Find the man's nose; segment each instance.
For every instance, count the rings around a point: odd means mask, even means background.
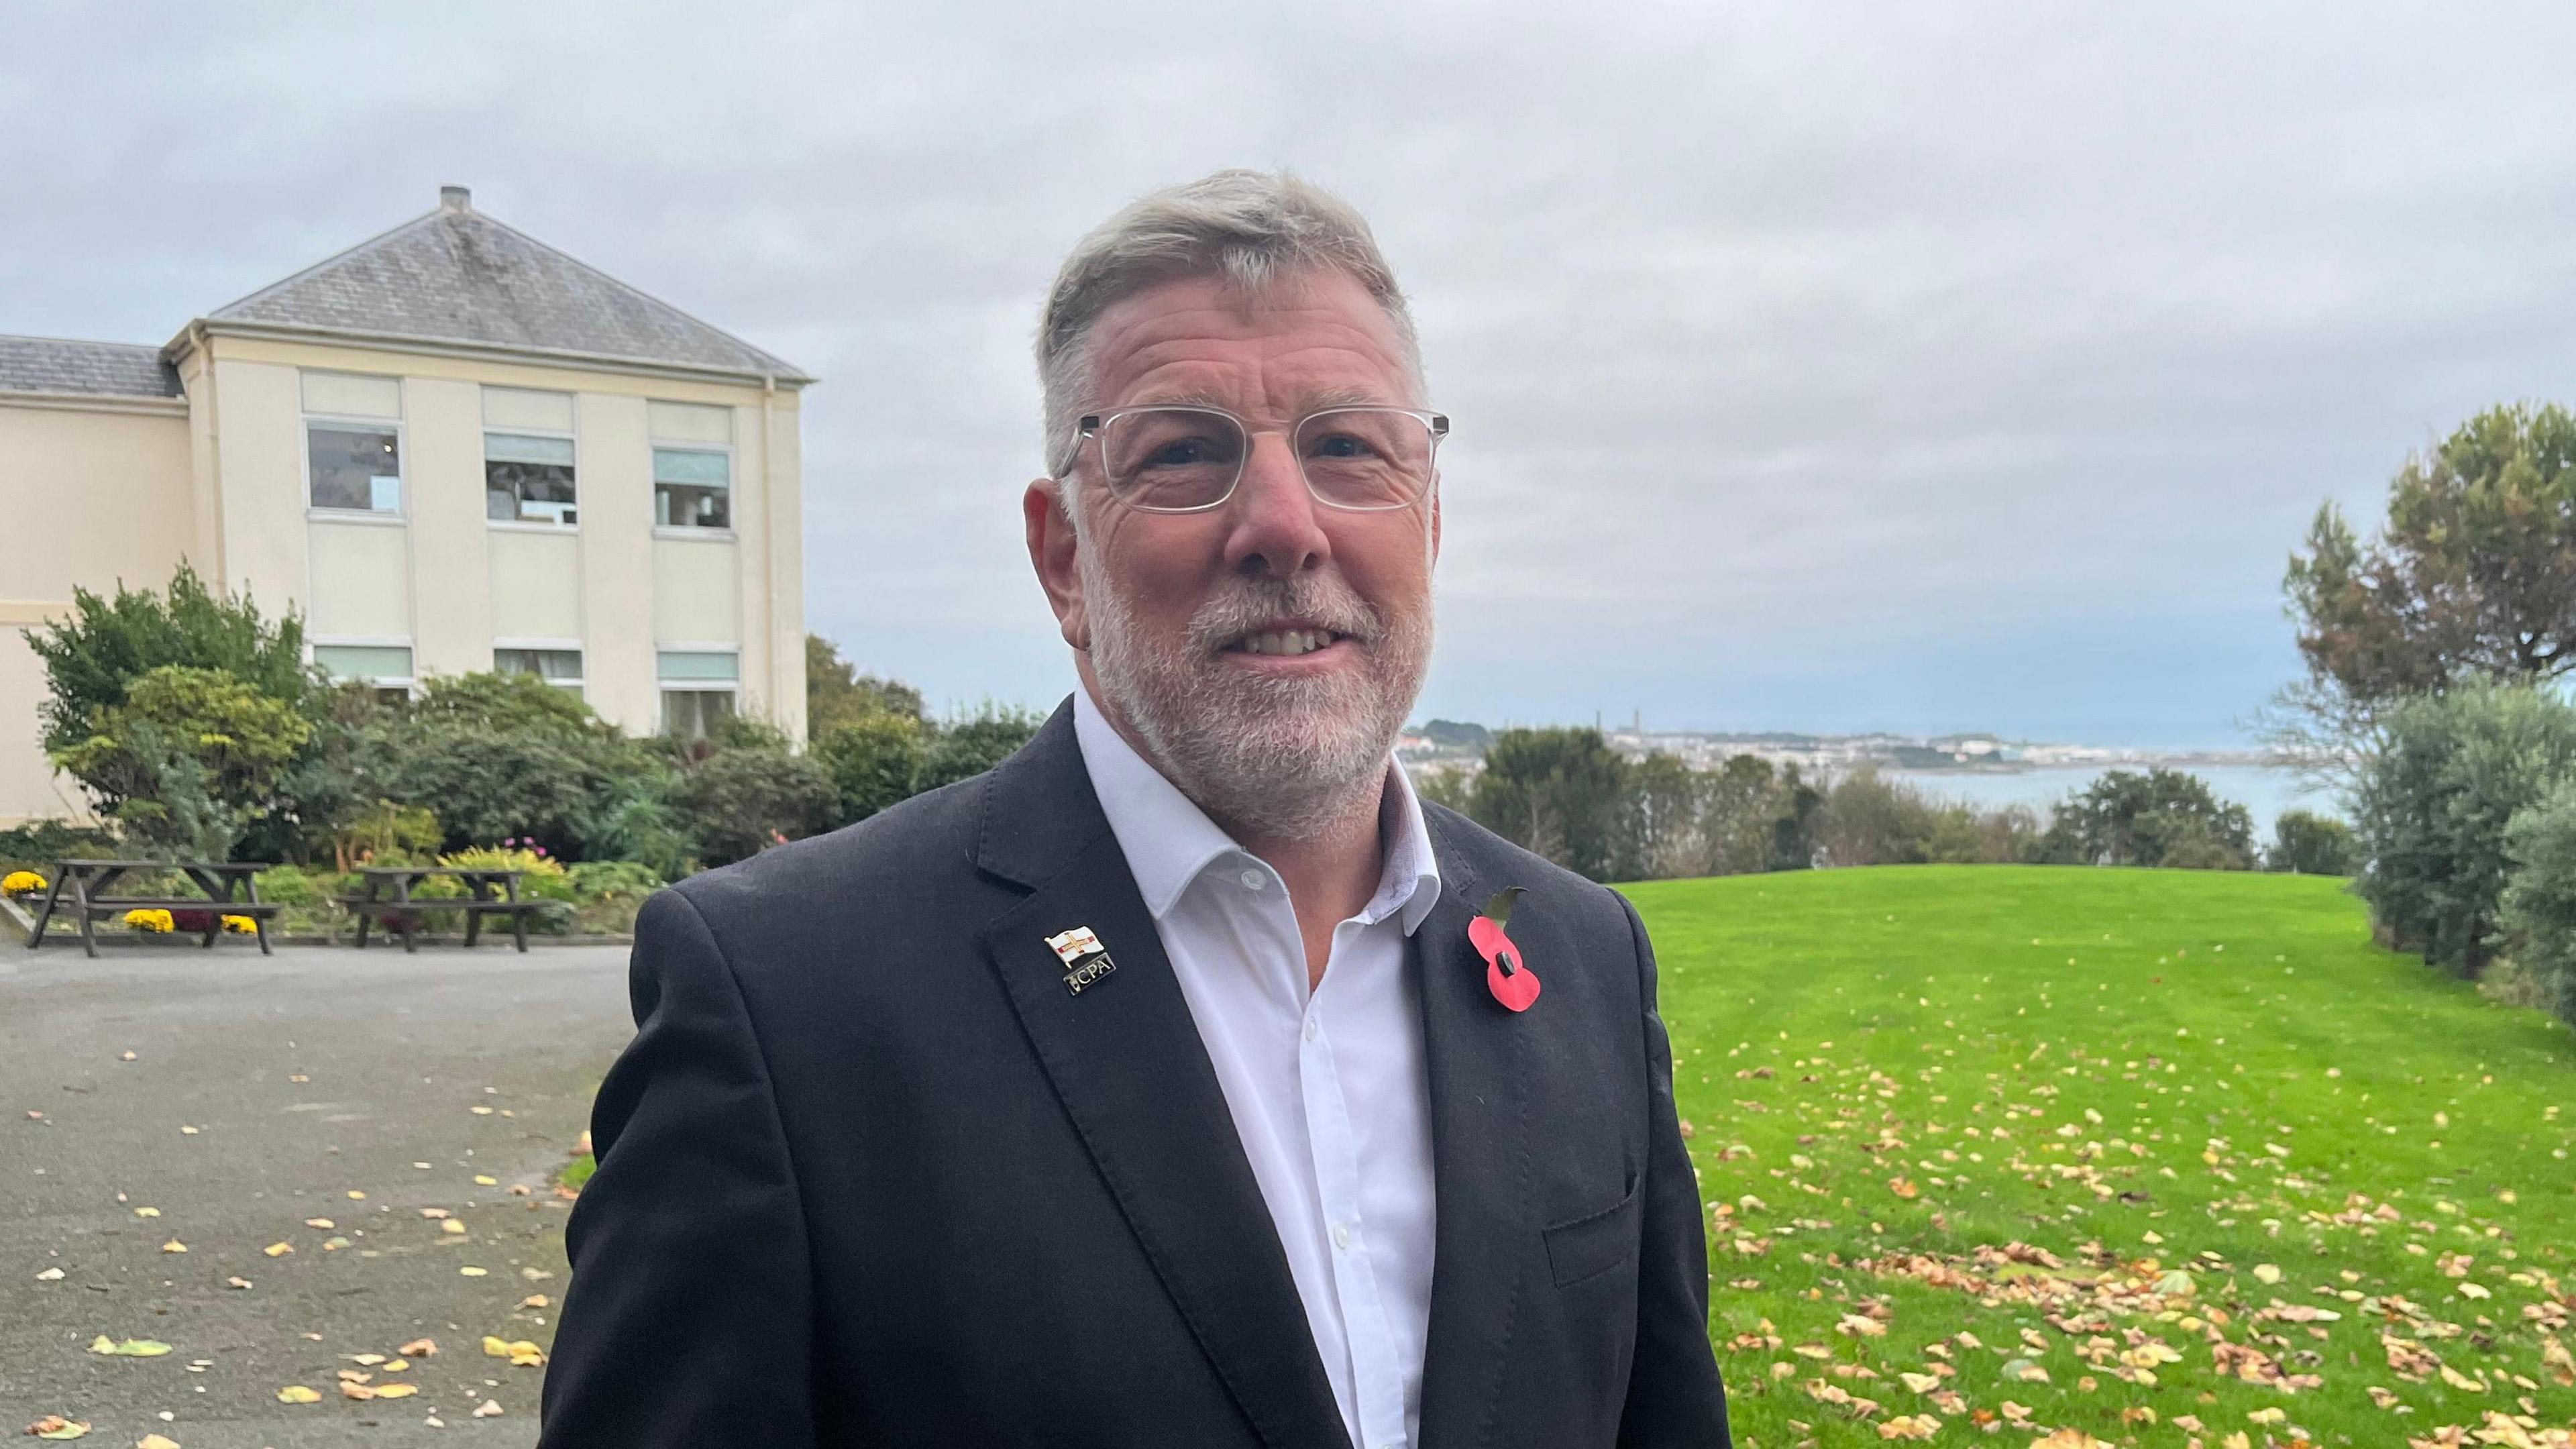
[[[1243,473],[1227,506],[1233,518],[1227,541],[1227,564],[1237,571],[1285,579],[1321,564],[1330,556],[1330,542],[1319,517],[1319,506],[1308,488],[1290,442],[1277,433],[1255,435]]]

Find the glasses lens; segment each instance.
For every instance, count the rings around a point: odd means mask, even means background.
[[[1154,408],[1117,415],[1101,430],[1100,439],[1106,479],[1117,498],[1129,506],[1150,510],[1173,511],[1208,507],[1227,497],[1240,471],[1248,445],[1239,425],[1224,413],[1188,408]]]
[[[1394,409],[1348,408],[1318,413],[1302,423],[1294,444],[1309,486],[1319,500],[1335,506],[1354,509],[1387,509],[1410,505],[1427,493],[1433,466],[1434,434],[1421,418]]]

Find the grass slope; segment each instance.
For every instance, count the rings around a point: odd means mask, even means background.
[[[1628,886],[1656,941],[1680,1105],[1711,1212],[1712,1331],[1729,1384],[1739,1444],[1756,1449],[1929,1437],[1935,1442],[2168,1445],[2554,1443],[2576,1413],[2570,1285],[2576,1037],[2540,1013],[2507,1007],[2368,941],[2364,910],[2332,879],[2244,874],[2029,867],[1914,867],[1766,875]]]

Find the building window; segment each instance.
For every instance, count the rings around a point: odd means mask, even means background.
[[[414,681],[412,649],[406,645],[342,645],[316,644],[312,649],[313,662],[336,682],[369,684],[380,698],[391,700],[407,699]]]
[[[485,432],[487,518],[494,520],[572,525],[577,522],[574,446],[572,439],[510,433]]]
[[[660,527],[730,529],[731,458],[728,452],[656,446],[653,450],[656,525]]]
[[[309,371],[300,374],[300,396],[306,419],[309,503],[314,509],[395,515],[403,512],[400,427],[402,386],[396,377]]]
[[[657,669],[661,690],[663,733],[681,739],[701,739],[717,731],[735,712],[740,660],[735,652],[716,650],[664,650],[657,652]]]
[[[579,649],[540,647],[496,647],[494,651],[494,669],[497,674],[532,674],[550,684],[576,691],[584,687],[583,654]]]
[[[403,510],[399,431],[391,426],[312,421],[307,424],[312,508],[397,515]]]
[[[486,386],[482,390],[488,518],[495,521],[530,522],[567,526],[577,523],[573,398],[571,394]]]

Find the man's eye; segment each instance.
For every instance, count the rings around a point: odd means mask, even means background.
[[[1374,451],[1364,440],[1350,434],[1338,434],[1316,439],[1309,456],[1328,458],[1364,458],[1372,455]]]
[[[1145,460],[1147,466],[1183,467],[1209,462],[1215,457],[1216,449],[1207,439],[1184,439],[1164,443],[1152,451]]]

